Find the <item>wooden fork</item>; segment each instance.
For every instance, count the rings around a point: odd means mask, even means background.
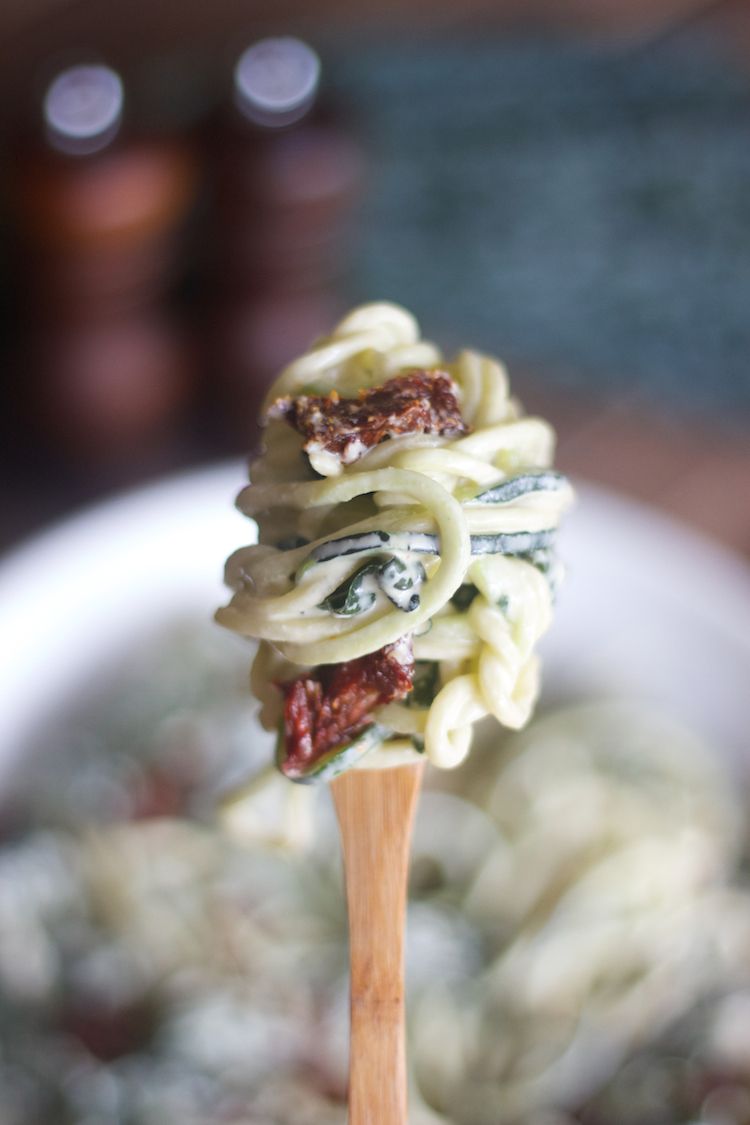
[[[351,984],[350,1006],[349,1125],[407,1125],[407,1093],[404,1016],[404,927],[410,844],[415,809],[424,770],[423,763],[382,770],[350,770],[331,785],[340,828],[344,856],[349,923]]]

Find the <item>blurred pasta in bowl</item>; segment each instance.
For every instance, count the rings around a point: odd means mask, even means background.
[[[346,925],[334,819],[326,793],[291,785],[278,775],[222,807],[236,779],[268,762],[269,744],[247,696],[247,653],[207,623],[219,586],[216,546],[202,543],[203,519],[240,473],[233,467],[174,483],[86,518],[74,528],[76,573],[93,600],[91,631],[61,583],[39,584],[37,573],[53,573],[70,527],[25,550],[26,591],[13,564],[0,582],[0,620],[23,669],[25,636],[13,634],[12,605],[43,615],[62,647],[85,633],[86,648],[52,703],[21,712],[25,692],[4,687],[5,730],[15,732],[15,754],[5,762],[0,809],[0,1118],[9,1125],[124,1123],[345,1125],[347,1026]],[[732,703],[749,659],[741,569],[684,531],[585,485],[564,546],[571,577],[557,632],[545,654],[549,680],[539,715],[523,734],[480,727],[475,751],[459,771],[430,773],[416,824],[407,938],[411,1074],[410,1119],[417,1125],[684,1125],[746,1122],[750,1095],[750,906],[740,753],[746,732],[741,695]],[[112,626],[105,651],[97,645],[119,589],[127,605],[128,629]],[[688,597],[711,577],[712,602]],[[143,579],[140,591],[126,585],[134,566]],[[44,680],[44,654],[38,655],[35,689]],[[177,556],[182,572],[179,591],[171,581]],[[228,512],[226,541],[237,534]]]

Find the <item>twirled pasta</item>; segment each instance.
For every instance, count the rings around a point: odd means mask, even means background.
[[[261,721],[271,730],[283,722],[284,696],[279,686],[318,667],[354,661],[411,636],[420,686],[403,700],[374,708],[368,752],[355,765],[375,769],[418,759],[423,752],[438,767],[458,766],[469,750],[473,723],[490,714],[506,726],[519,729],[528,719],[538,693],[539,671],[534,646],[549,624],[557,569],[554,553],[555,529],[573,494],[565,478],[550,469],[555,434],[542,418],[523,417],[518,403],[509,396],[507,374],[497,360],[466,350],[447,363],[435,345],[421,339],[416,321],[406,310],[385,302],[355,308],[331,333],[285,369],[267,393],[265,452],[252,468],[252,483],[239,494],[238,507],[258,522],[259,543],[237,551],[227,563],[226,578],[235,595],[216,616],[221,624],[260,641],[251,684],[262,704]],[[271,409],[277,402],[308,394],[347,400],[415,370],[449,375],[466,433],[410,432],[356,450],[350,461],[310,444]]]

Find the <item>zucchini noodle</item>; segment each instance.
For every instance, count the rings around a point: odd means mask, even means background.
[[[279,686],[321,665],[341,664],[370,654],[409,636],[420,674],[432,673],[429,699],[415,689],[405,702],[376,707],[371,719],[383,733],[375,747],[356,761],[357,768],[378,768],[426,757],[439,768],[456,767],[469,752],[473,723],[490,714],[507,727],[521,728],[530,716],[539,688],[539,664],[533,648],[549,624],[558,568],[554,555],[555,530],[573,495],[566,478],[551,469],[555,434],[543,419],[523,416],[518,402],[509,396],[507,373],[498,361],[466,349],[448,363],[435,345],[421,339],[416,321],[406,310],[385,302],[355,308],[332,332],[284,370],[267,393],[264,412],[289,395],[354,397],[411,371],[436,369],[450,376],[467,433],[406,433],[357,450],[350,464],[326,448],[303,447],[305,438],[272,412],[267,422],[265,452],[251,468],[252,483],[239,494],[238,507],[257,522],[260,541],[233,554],[225,572],[234,597],[216,616],[221,625],[260,641],[251,686],[261,702],[264,727],[276,730],[283,721],[284,700]],[[400,579],[388,585],[388,562]]]

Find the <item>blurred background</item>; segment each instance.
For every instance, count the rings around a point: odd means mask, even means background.
[[[545,678],[539,716],[523,734],[485,730],[461,771],[428,775],[413,846],[407,953],[412,1125],[750,1125],[750,837],[748,832],[750,603],[750,5],[739,0],[501,0],[490,2],[227,0],[4,0],[0,6],[0,404],[0,628],[0,1123],[10,1125],[345,1125],[347,1058],[347,937],[336,828],[326,797],[280,779],[247,690],[251,648],[212,626],[223,558],[250,535],[230,501],[244,477],[239,459],[257,443],[256,408],[271,377],[354,302],[384,298],[405,304],[447,353],[466,344],[502,356],[521,401],[559,431],[558,465],[578,482],[581,502],[561,533],[568,575],[543,652]],[[736,551],[732,557],[662,517],[667,512]],[[105,505],[55,531],[52,524],[97,499]],[[226,795],[252,773],[258,776],[236,800]]]
[[[6,544],[87,499],[178,467],[246,450],[254,439],[254,410],[263,388],[276,370],[354,301],[384,297],[403,302],[446,348],[469,342],[506,358],[522,397],[558,425],[562,467],[659,503],[745,551],[750,550],[747,443],[750,246],[750,13],[745,3],[662,0],[655,3],[451,4],[270,6],[221,1],[207,14],[200,4],[5,3],[0,14],[0,145],[0,329],[4,382],[0,543]],[[297,43],[260,42],[293,35]]]

